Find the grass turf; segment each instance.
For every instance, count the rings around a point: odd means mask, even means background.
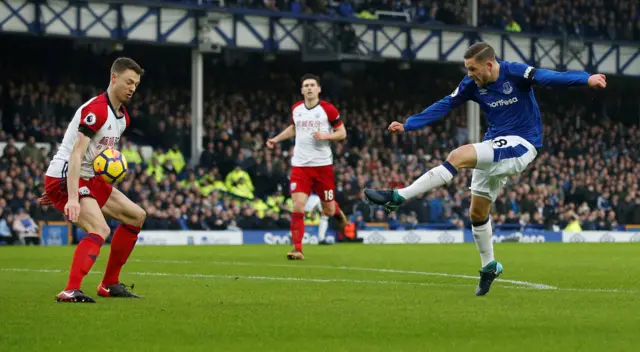
[[[631,351],[637,349],[640,303],[640,247],[634,244],[548,244],[496,244],[496,253],[506,269],[501,279],[523,281],[553,286],[559,289],[540,289],[517,283],[497,281],[487,297],[474,297],[479,259],[474,245],[364,245],[306,246],[306,261],[289,262],[284,258],[289,246],[242,246],[138,247],[123,271],[122,281],[135,284],[134,292],[143,296],[141,300],[106,299],[97,297],[95,290],[107,261],[109,248],[105,246],[92,272],[84,281],[83,290],[98,300],[98,304],[57,304],[53,297],[64,287],[73,247],[0,247],[0,287],[4,288],[0,307],[0,351],[112,351],[119,348],[140,351],[268,351],[291,349],[309,351],[609,351]],[[614,292],[595,289],[627,290]]]

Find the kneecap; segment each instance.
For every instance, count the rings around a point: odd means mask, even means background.
[[[135,219],[140,223],[138,224],[142,225],[146,219],[146,217],[147,215],[145,210],[140,207],[137,207],[136,212]]]

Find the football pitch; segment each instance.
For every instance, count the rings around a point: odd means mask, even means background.
[[[98,300],[97,304],[55,304],[54,297],[65,285],[74,247],[0,247],[0,286],[3,290],[0,305],[0,351],[112,351],[120,349],[139,351],[550,351],[635,351],[640,343],[640,246],[633,244],[577,244],[569,243],[525,244],[495,244],[497,259],[503,263],[505,271],[486,297],[474,297],[480,258],[473,244],[435,245],[377,245],[345,244],[305,247],[306,261],[290,262],[285,259],[289,246],[248,245],[240,246],[138,247],[123,270],[122,281],[128,284],[135,283],[134,292],[143,296],[141,300],[97,298],[96,289],[107,262],[109,247],[105,246],[92,272],[84,281],[83,290]]]

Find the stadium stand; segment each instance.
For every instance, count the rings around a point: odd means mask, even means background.
[[[413,2],[409,0],[393,1],[369,0],[334,0],[328,1],[308,0],[304,1],[294,0],[275,0],[251,1],[233,0],[229,1],[215,0],[164,0],[169,2],[195,5],[199,4],[204,7],[240,7],[287,12],[298,14],[310,14],[319,16],[342,17],[423,23],[435,23],[457,25],[464,25],[468,23],[470,16],[466,0],[451,0],[447,1],[437,0],[426,0]]]
[[[640,40],[640,8],[638,0],[605,1],[589,0],[566,0],[562,1],[542,0],[478,0],[478,26],[488,28],[516,32],[577,37],[608,40],[636,41]],[[336,17],[355,17],[363,19],[372,19],[421,23],[460,25],[472,24],[467,0],[447,1],[440,0],[402,1],[349,0],[315,1],[317,0],[299,1],[274,0],[268,1],[177,0],[164,0],[176,3],[199,4],[206,7],[244,7],[296,13],[303,13]]]
[[[585,37],[596,39],[636,41],[640,39],[640,12],[638,1],[634,0],[610,1],[559,1],[533,0],[518,1],[498,0],[481,0],[479,7],[479,25],[488,27],[516,32],[524,32]]]
[[[464,107],[426,130],[397,137],[384,132],[387,124],[394,119],[401,120],[450,92],[463,75],[455,66],[417,64],[404,71],[392,63],[378,64],[380,69],[343,72],[333,64],[305,64],[286,56],[267,62],[259,54],[247,55],[244,62],[208,61],[204,72],[215,79],[206,80],[204,151],[191,166],[188,72],[171,64],[189,53],[175,48],[130,47],[126,49],[149,71],[128,110],[133,117],[132,128],[119,147],[129,160],[131,171],[119,188],[148,212],[145,229],[288,229],[291,205],[288,195],[289,156],[293,144],[285,142],[273,151],[263,149],[264,141],[287,126],[289,107],[299,96],[298,78],[309,70],[323,76],[324,98],[337,104],[348,129],[348,141],[335,147],[337,200],[359,229],[367,228],[369,222],[383,223],[390,229],[469,227],[470,172],[462,172],[449,188],[436,190],[388,214],[361,201],[362,188],[404,186],[444,159],[449,151],[468,140]],[[545,124],[545,146],[534,163],[521,177],[514,177],[496,202],[493,217],[497,227],[560,229],[577,222],[584,229],[609,230],[640,223],[640,194],[638,190],[640,132],[637,121],[640,111],[634,95],[639,89],[637,81],[615,76],[610,89],[599,95],[583,90],[549,91],[538,88],[537,95]],[[42,188],[43,171],[77,106],[102,90],[103,71],[118,52],[95,52],[63,40],[19,39],[26,50],[0,59],[0,112],[2,119],[0,170],[0,239],[30,237],[22,225],[64,219],[55,209],[35,205]],[[44,54],[51,58],[50,67],[41,67],[33,58]],[[429,87],[414,83],[414,77],[428,77],[434,83]],[[17,39],[0,38],[1,49],[12,47]],[[317,215],[310,215],[307,224],[317,223]],[[166,59],[160,62],[152,58],[160,55]]]

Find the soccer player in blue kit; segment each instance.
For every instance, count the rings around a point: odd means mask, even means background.
[[[465,52],[464,61],[468,74],[451,94],[430,106],[422,112],[409,117],[405,124],[394,122],[387,128],[391,133],[399,133],[419,129],[445,116],[454,108],[469,100],[476,101],[485,113],[489,127],[481,143],[463,145],[452,151],[443,164],[430,170],[406,188],[394,190],[382,190],[364,189],[366,200],[394,211],[407,200],[430,190],[450,183],[460,169],[473,168],[471,187],[472,195],[470,214],[473,235],[481,258],[482,265],[476,296],[488,294],[492,282],[502,273],[502,265],[494,259],[491,224],[489,215],[491,207],[501,189],[506,183],[509,176],[521,173],[537,156],[537,148],[542,147],[542,124],[540,112],[532,88],[534,84],[546,86],[588,86],[598,88],[606,88],[606,77],[601,74],[591,75],[585,72],[559,72],[543,69],[537,69],[524,64],[497,60],[494,49],[486,43],[481,42],[473,45]]]

